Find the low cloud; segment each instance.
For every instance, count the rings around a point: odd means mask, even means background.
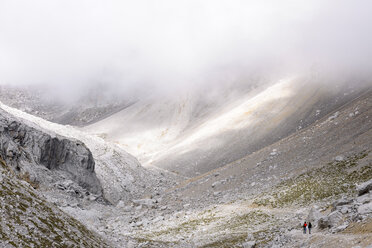
[[[186,87],[239,80],[255,75],[282,77],[305,74],[315,70],[334,74],[347,72],[362,75],[367,74],[371,71],[372,39],[372,17],[370,13],[372,2],[365,0],[316,0],[312,1],[298,0],[273,1],[213,0],[206,1],[188,0],[173,1],[169,0],[152,1],[78,0],[37,0],[33,1],[19,0],[1,0],[0,5],[0,84],[26,85],[31,84],[46,85],[65,95],[79,94],[93,85],[107,85],[119,92],[125,93],[153,89],[160,91],[171,91]]]

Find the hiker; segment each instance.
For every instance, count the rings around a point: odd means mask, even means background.
[[[308,225],[309,234],[311,234],[311,231],[312,225],[310,221]]]
[[[303,225],[303,231],[305,235],[306,233],[306,229],[307,225],[306,220]]]

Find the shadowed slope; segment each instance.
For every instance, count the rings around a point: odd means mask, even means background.
[[[309,83],[305,80],[288,79],[280,81],[271,85],[266,85],[256,88],[237,91],[230,89],[221,90],[216,94],[208,93],[200,93],[186,94],[179,98],[173,97],[158,99],[149,99],[141,101],[122,111],[90,126],[86,127],[89,132],[97,134],[109,140],[116,142],[138,158],[145,165],[154,165],[187,176],[194,176],[214,169],[241,158],[277,141],[309,125],[357,96],[361,92],[342,83],[331,87],[327,84],[317,84]]]

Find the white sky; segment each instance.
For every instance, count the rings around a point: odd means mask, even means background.
[[[137,0],[133,1],[117,0],[0,0],[0,84],[48,84],[63,89],[81,90],[89,84],[100,83],[116,85],[125,90],[135,87],[143,87],[168,88],[172,86],[201,84],[213,81],[221,81],[232,76],[253,73],[275,73],[283,75],[292,75],[304,73],[315,65],[334,72],[347,70],[359,72],[370,71],[372,51],[372,1],[364,0],[207,0]]]

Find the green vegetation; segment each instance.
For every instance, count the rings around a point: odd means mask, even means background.
[[[207,244],[200,247],[201,248],[231,248],[242,247],[242,245],[240,244],[244,243],[247,237],[247,233],[245,231],[244,233],[232,234],[229,235],[229,236],[218,240]]]
[[[211,216],[213,217],[205,217],[186,221],[175,227],[172,227],[158,231],[152,232],[150,236],[151,237],[155,238],[160,236],[167,235],[174,236],[191,232],[195,230],[199,227],[207,225],[213,222],[218,221],[219,217],[215,217]]]
[[[250,228],[254,229],[258,226],[266,223],[269,221],[274,220],[273,216],[267,214],[259,210],[250,211],[240,215],[236,215],[231,218],[229,217],[225,217],[215,216],[215,213],[211,210],[206,210],[190,220],[183,222],[176,226],[149,233],[139,233],[137,239],[142,242],[147,242],[151,243],[158,242],[155,240],[172,240],[176,242],[176,240],[180,236],[186,235],[187,236],[192,233],[200,232],[199,235],[203,235],[204,232],[206,236],[211,236],[212,240],[216,240],[201,247],[240,247],[247,237],[247,233]],[[218,236],[214,237],[213,234],[218,234]],[[227,235],[223,234],[228,230]],[[259,237],[256,238],[260,241]]]
[[[228,220],[226,220],[218,225],[218,229],[221,230],[228,230],[234,233],[234,232],[238,232],[243,230],[247,230],[247,228],[257,226],[257,225],[265,223],[270,220],[274,218],[273,217],[261,211],[257,210],[253,211],[251,211],[242,215],[238,215]]]
[[[371,164],[362,167],[358,166],[358,161],[368,155],[368,152],[364,151],[363,152],[347,158],[343,161],[329,163],[325,166],[317,169],[312,170],[302,174],[295,178],[287,180],[281,183],[271,192],[262,194],[255,199],[254,203],[260,206],[282,207],[297,203],[295,204],[305,205],[312,202],[315,202],[345,194],[350,194],[355,193],[355,184],[363,182],[372,178],[372,168]]]
[[[7,166],[4,161],[0,158],[0,175],[1,179],[0,190],[0,209],[6,210],[1,212],[1,217],[4,221],[0,222],[0,246],[5,245],[17,247],[58,247],[62,248],[66,247],[109,247],[109,245],[79,222],[58,209],[53,207],[45,201],[37,196],[31,187],[24,186]]]
[[[218,228],[220,230],[229,230],[229,234],[225,236],[219,237],[218,236],[218,240],[211,242],[201,247],[206,248],[210,248],[214,247],[219,248],[226,248],[241,247],[242,243],[246,242],[248,232],[246,231],[251,227],[255,227],[259,225],[264,224],[270,221],[275,223],[274,217],[260,211],[252,211],[241,215],[236,216],[229,220],[222,223]],[[252,233],[253,237],[257,244],[265,244],[273,239],[274,235],[274,231],[270,230],[263,231],[257,231]]]

